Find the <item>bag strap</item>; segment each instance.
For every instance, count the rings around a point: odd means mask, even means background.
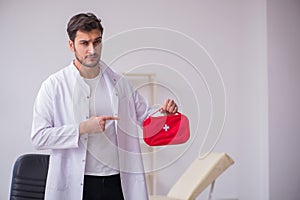
[[[155,114],[160,111],[161,111],[162,107],[158,108],[160,109],[157,109],[148,116],[151,116]]]
[[[148,117],[152,116],[163,109],[162,108],[161,106],[160,108],[151,113]],[[174,113],[174,115],[177,114],[181,114],[181,113],[177,111],[178,112]]]

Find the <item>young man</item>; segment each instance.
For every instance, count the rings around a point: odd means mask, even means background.
[[[73,15],[68,24],[69,46],[74,55],[74,59],[71,64],[51,76],[44,81],[36,98],[34,106],[32,130],[31,138],[36,149],[49,149],[51,154],[45,196],[45,200],[77,200],[110,199],[143,200],[148,198],[136,124],[141,125],[143,121],[151,112],[144,98],[130,86],[126,80],[111,70],[101,59],[103,28],[99,19],[92,13]],[[177,112],[177,104],[172,100],[167,99],[160,110],[171,114]]]

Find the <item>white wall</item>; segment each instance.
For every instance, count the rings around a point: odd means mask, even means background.
[[[163,1],[154,0],[150,2],[133,1],[97,1],[90,3],[79,1],[61,1],[56,4],[49,1],[43,2],[36,0],[19,1],[15,0],[1,0],[0,5],[0,21],[2,44],[1,54],[2,70],[0,82],[1,92],[1,122],[3,138],[0,142],[1,149],[0,184],[0,199],[6,199],[9,193],[12,166],[16,158],[21,154],[35,151],[30,144],[30,130],[33,104],[35,96],[41,83],[46,77],[69,63],[72,57],[67,47],[66,23],[73,14],[80,12],[93,11],[102,19],[105,30],[104,37],[108,38],[127,30],[144,27],[160,27],[175,30],[187,35],[203,45],[218,67],[225,84],[227,99],[227,117],[222,136],[215,150],[228,152],[236,162],[217,182],[215,190],[215,198],[237,198],[245,200],[263,200],[268,199],[268,116],[266,42],[266,1],[257,0],[249,1],[230,0],[226,1],[173,1],[169,0]],[[185,70],[175,65],[175,59],[163,54],[151,53],[152,57],[145,57],[145,51],[142,57],[138,57],[133,54],[123,60],[127,67],[115,69],[121,72],[137,64],[143,64],[143,59],[156,58],[154,61],[163,63],[162,56],[166,56],[165,61],[173,68],[179,70],[177,74],[191,73],[189,80],[200,98],[199,102],[189,103],[183,89],[173,84],[167,85],[176,91],[178,99],[182,101],[182,109],[191,116],[199,116],[193,112],[195,104],[199,104],[202,123],[198,133],[199,137],[189,147],[188,151],[173,164],[165,168],[159,172],[159,194],[166,194],[179,175],[198,154],[201,143],[201,137],[207,128],[207,119],[211,114],[208,108],[205,90],[199,92],[198,87],[204,87],[198,77],[193,77],[193,71]],[[202,56],[197,66],[198,70],[206,70],[207,58],[201,51]],[[215,69],[203,71],[208,77],[210,72],[216,73]],[[174,79],[165,79],[165,84],[174,83]],[[193,122],[193,134],[196,134],[195,122]],[[194,51],[187,51],[187,55],[194,55]],[[207,198],[205,193],[199,199]],[[209,86],[214,88],[212,79]],[[174,41],[174,48],[179,48]],[[153,40],[150,34],[149,41]],[[217,115],[223,113],[213,113]]]
[[[285,199],[294,200],[299,199],[300,193],[300,179],[299,170],[300,166],[299,147],[300,136],[299,132],[300,128],[299,124],[300,114],[300,92],[299,88],[300,64],[300,59],[299,55],[300,49],[300,26],[299,22],[300,16],[300,1],[294,0],[284,1],[274,0],[270,0],[267,5],[268,11],[268,49],[269,71],[269,108],[270,118],[269,123],[270,137],[270,199],[275,200]]]

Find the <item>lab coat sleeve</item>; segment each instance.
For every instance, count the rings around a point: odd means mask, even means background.
[[[133,94],[134,103],[136,112],[136,123],[140,126],[142,126],[143,122],[146,118],[147,117],[157,109],[153,106],[149,106],[146,98],[143,96],[137,91],[136,90]]]
[[[31,138],[33,144],[36,149],[61,149],[74,148],[78,147],[79,137],[79,124],[72,123],[68,124],[63,121],[63,117],[61,117],[61,123],[57,124],[54,119],[55,115],[61,116],[65,113],[57,113],[62,111],[56,111],[56,103],[54,93],[55,87],[48,82],[44,82],[41,87],[39,91],[34,104],[33,115]]]

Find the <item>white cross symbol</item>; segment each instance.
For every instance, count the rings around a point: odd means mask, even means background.
[[[165,131],[168,131],[169,127],[170,128],[166,123],[163,128]]]

